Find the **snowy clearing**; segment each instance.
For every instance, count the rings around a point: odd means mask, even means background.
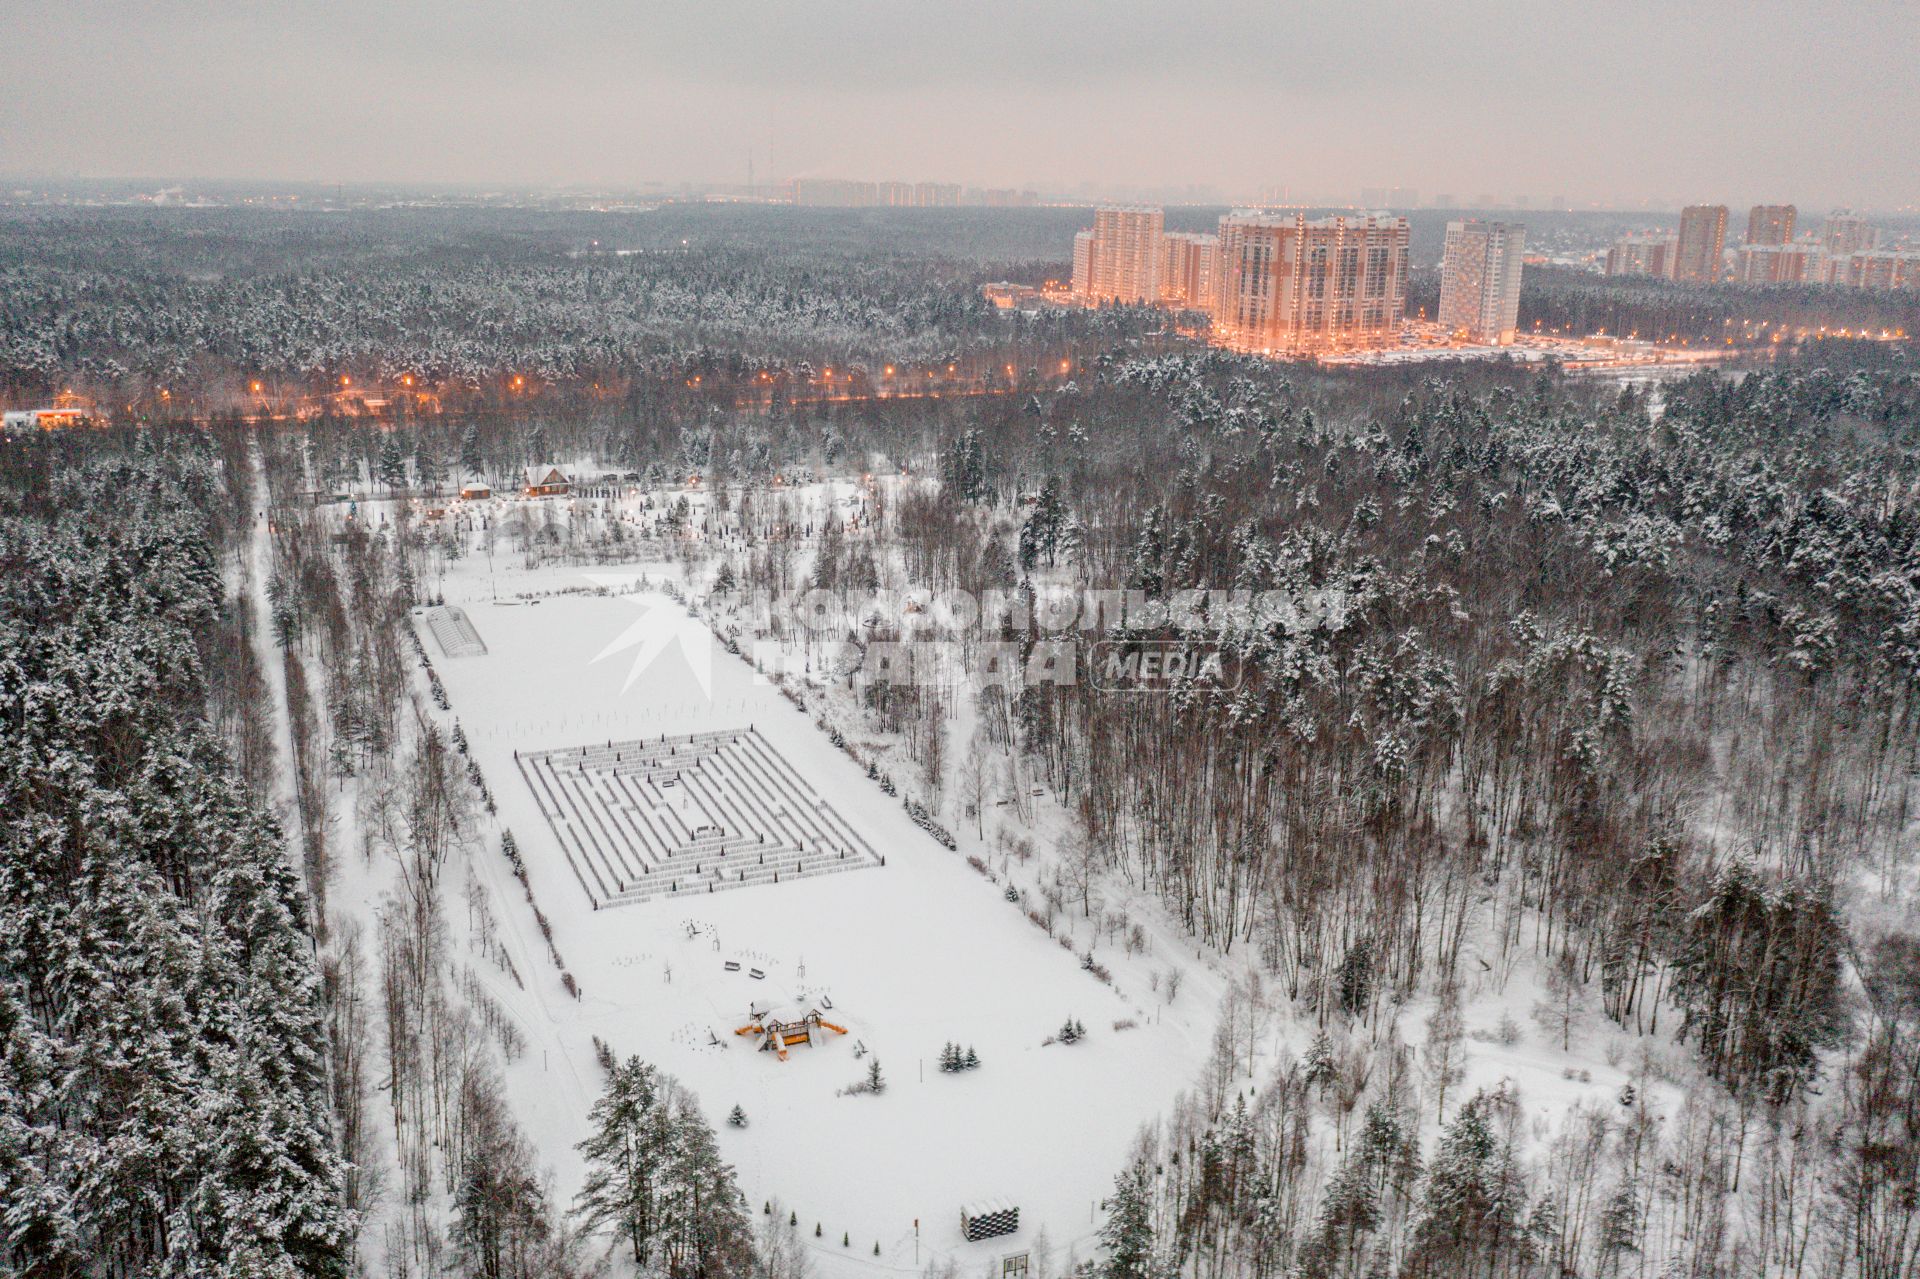
[[[719,650],[707,629],[662,595],[564,596],[494,607],[484,565],[469,558],[447,575],[446,602],[469,609],[488,652],[435,667],[526,862],[532,888],[582,994],[577,1002],[562,989],[494,837],[476,855],[478,873],[497,895],[526,991],[490,972],[492,993],[520,1022],[531,1047],[507,1070],[512,1097],[570,1195],[582,1173],[572,1149],[601,1083],[593,1039],[659,1064],[700,1095],[753,1207],[778,1197],[821,1228],[819,1259],[909,1269],[925,1262],[944,1251],[986,1258],[1028,1239],[1044,1224],[1059,1248],[1084,1237],[1137,1128],[1194,1079],[1207,1052],[1211,1013],[1198,999],[1165,1018],[1095,979],[956,854],[939,846],[749,666]],[[865,873],[798,877],[724,893],[687,893],[598,910],[518,767],[546,751],[743,729],[767,746],[846,828],[846,845],[886,859]],[[772,1005],[818,1009],[849,1033],[817,1036],[781,1061],[734,1032]],[[994,1195],[1022,1206],[1020,1235],[971,1245],[960,1238],[960,1205]],[[590,585],[576,569],[502,573],[515,594]],[[976,1050],[981,1066],[943,1074],[938,1062],[948,1041]],[[888,1086],[881,1095],[844,1094],[878,1057]],[[1089,1032],[1077,1043],[1047,1043],[1070,1018]],[[749,1118],[745,1128],[718,1123],[738,1104]],[[709,665],[710,693],[695,670]]]

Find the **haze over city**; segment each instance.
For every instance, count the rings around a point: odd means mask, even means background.
[[[0,12],[0,42],[36,66],[60,68],[61,91],[14,94],[0,118],[0,172],[21,176],[630,187],[691,181],[766,182],[805,176],[951,181],[1089,196],[1144,191],[1226,203],[1255,195],[1325,203],[1374,186],[1456,194],[1457,200],[1676,208],[1699,196],[1890,209],[1920,203],[1920,101],[1913,75],[1920,9],[1894,0],[1788,5],[1723,0],[1602,7],[1528,4],[1228,3],[901,2],[633,4],[602,0],[538,6],[425,0],[317,5],[196,0],[162,6],[28,0]]]

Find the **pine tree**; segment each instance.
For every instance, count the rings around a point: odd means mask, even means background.
[[[406,463],[395,436],[389,433],[383,441],[379,456],[379,478],[383,486],[390,492],[405,486],[407,478]]]
[[[1559,1261],[1562,1249],[1562,1223],[1559,1209],[1552,1193],[1541,1195],[1527,1219],[1526,1230],[1534,1253],[1539,1257]],[[1564,1272],[1568,1268],[1562,1265],[1558,1268]]]
[[[460,462],[465,478],[476,479],[482,475],[484,464],[480,449],[477,424],[469,423],[463,431],[460,443]]]
[[[670,1085],[672,1112],[661,1149],[664,1153],[658,1176],[658,1222],[662,1261],[669,1274],[708,1276],[713,1279],[746,1274],[752,1266],[753,1252],[747,1209],[736,1182],[733,1168],[721,1160],[713,1133],[691,1096]]]
[[[1322,1203],[1317,1241],[1326,1271],[1336,1270],[1346,1258],[1352,1256],[1361,1239],[1377,1227],[1381,1217],[1376,1190],[1364,1159],[1356,1156],[1343,1161],[1329,1180]]]
[[[1103,1279],[1150,1279],[1154,1272],[1153,1260],[1155,1243],[1152,1221],[1152,1189],[1151,1174],[1144,1156],[1139,1154],[1116,1178],[1113,1194],[1101,1204],[1107,1215],[1100,1229],[1100,1239],[1107,1253]]]
[[[423,436],[417,444],[414,460],[415,470],[423,487],[430,492],[437,492],[445,478],[445,469],[441,456]]]
[[[1373,967],[1373,946],[1371,937],[1362,937],[1349,947],[1342,959],[1337,975],[1339,1004],[1349,1018],[1359,1018],[1371,1004],[1374,978]]]
[[[979,1059],[972,1046],[968,1046],[963,1064],[964,1068],[970,1070],[977,1068],[980,1064]]]
[[[667,1115],[659,1080],[653,1067],[634,1056],[614,1070],[603,1093],[588,1114],[592,1133],[578,1147],[587,1161],[587,1178],[576,1200],[575,1210],[589,1228],[611,1226],[629,1241],[635,1264],[646,1264],[653,1252],[659,1227],[657,1198],[660,1158],[666,1146]]]
[[[874,1057],[870,1061],[866,1082],[868,1091],[876,1094],[884,1092],[886,1085],[878,1058]]]
[[[738,1128],[745,1128],[748,1124],[747,1116],[741,1105],[736,1104],[729,1113],[728,1120],[729,1125]]]
[[[1331,1039],[1327,1031],[1323,1029],[1316,1034],[1303,1061],[1302,1080],[1307,1086],[1317,1088],[1324,1099],[1327,1090],[1338,1076]]]
[[[1421,1276],[1459,1275],[1475,1268],[1489,1273],[1518,1242],[1520,1213],[1525,1203],[1524,1188],[1511,1151],[1503,1144],[1494,1129],[1495,1108],[1508,1102],[1504,1095],[1481,1092],[1462,1107],[1443,1134],[1427,1175],[1427,1184],[1410,1252],[1410,1273]]]
[[[1376,1188],[1382,1193],[1390,1188],[1403,1197],[1420,1172],[1417,1140],[1407,1127],[1401,1114],[1384,1101],[1370,1103],[1365,1115],[1359,1140],[1359,1149],[1368,1168],[1374,1173]]]
[[[1606,1273],[1613,1273],[1626,1253],[1638,1251],[1641,1226],[1640,1205],[1630,1184],[1621,1184],[1608,1198],[1601,1214],[1598,1249]]]

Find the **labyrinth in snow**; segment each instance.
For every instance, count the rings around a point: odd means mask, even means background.
[[[595,908],[782,882],[884,864],[872,848],[759,733],[749,728],[602,744],[517,755],[518,764],[569,863]]]

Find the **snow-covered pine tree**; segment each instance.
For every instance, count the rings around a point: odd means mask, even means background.
[[[613,1070],[605,1090],[589,1112],[590,1135],[577,1146],[587,1161],[587,1175],[575,1203],[575,1212],[589,1228],[611,1227],[628,1242],[635,1265],[644,1265],[651,1259],[660,1227],[657,1200],[660,1157],[665,1147],[665,1114],[660,1081],[653,1067],[634,1056]]]
[[[1152,1175],[1145,1156],[1141,1153],[1116,1178],[1113,1194],[1101,1203],[1107,1215],[1098,1234],[1107,1255],[1102,1271],[1103,1279],[1153,1279],[1155,1246],[1152,1197]]]

